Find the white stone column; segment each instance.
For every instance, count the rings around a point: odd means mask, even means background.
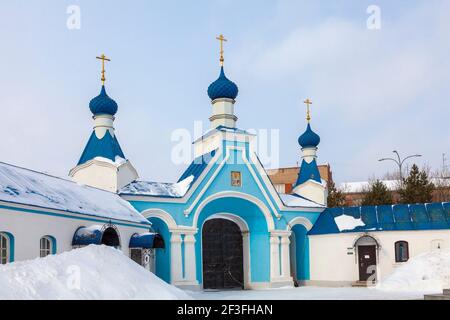
[[[290,268],[290,253],[289,246],[290,244],[289,235],[285,235],[287,234],[281,236],[281,275],[283,278],[287,278],[291,277]]]
[[[184,252],[185,264],[184,262],[185,268],[185,279],[186,285],[197,285],[198,283],[196,276],[196,259],[195,244],[196,240],[194,234],[186,234],[184,238],[184,242],[185,246],[184,245],[185,254]]]
[[[170,241],[171,243],[171,251],[170,255],[171,259],[171,283],[175,285],[179,283],[183,279],[182,272],[182,258],[181,247],[182,239],[180,234],[178,233],[172,233]]]
[[[272,234],[271,232],[270,237],[270,274],[271,280],[275,280],[276,278],[280,277],[280,265],[279,248],[280,240],[278,234]]]
[[[271,261],[271,280],[270,287],[293,286],[293,282],[292,278],[290,274],[290,261],[289,246],[290,242],[289,237],[291,233],[290,231],[280,230],[275,230],[270,233]]]

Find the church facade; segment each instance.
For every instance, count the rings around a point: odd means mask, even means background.
[[[449,203],[387,207],[327,208],[327,183],[321,179],[316,160],[320,137],[313,131],[310,121],[309,100],[305,101],[308,107],[306,129],[298,139],[302,160],[298,178],[291,194],[277,193],[255,151],[255,135],[237,127],[236,104],[239,89],[225,74],[222,48],[219,76],[207,89],[211,102],[210,129],[193,143],[195,158],[176,183],[164,183],[142,180],[120,146],[114,127],[118,105],[106,92],[104,66],[100,94],[89,102],[94,124],[92,133],[78,163],[70,172],[71,181],[4,164],[0,165],[0,256],[2,263],[33,258],[42,250],[50,254],[89,244],[104,244],[119,247],[136,262],[143,264],[167,282],[186,289],[224,289],[231,288],[254,289],[270,288],[303,284],[346,285],[356,281],[379,280],[397,265],[407,261],[410,255],[449,246],[450,208]],[[103,66],[107,58],[101,55]]]

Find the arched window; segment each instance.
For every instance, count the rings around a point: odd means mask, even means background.
[[[404,241],[399,241],[395,243],[395,261],[398,262],[405,262],[409,260],[409,253],[408,242]]]
[[[6,234],[2,233],[0,233],[0,264],[5,264],[9,262],[10,260],[10,245],[9,238]]]
[[[40,239],[40,257],[42,258],[54,253],[54,241],[51,237],[47,236],[45,236]]]

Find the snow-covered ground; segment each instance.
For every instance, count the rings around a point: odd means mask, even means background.
[[[450,248],[445,248],[447,249],[435,250],[419,255],[410,259],[407,263],[396,269],[394,273],[387,277],[377,288],[384,291],[400,291],[404,292],[413,291],[429,291],[442,292],[443,288],[450,288]]]
[[[314,287],[285,288],[256,291],[233,291],[211,292],[189,292],[190,295],[197,299],[253,300],[261,299],[298,300],[376,300],[386,299],[390,300],[423,299],[425,294],[433,294],[442,293],[443,288],[450,288],[450,248],[437,250],[414,257],[410,261],[399,267],[395,271],[376,287],[366,288],[356,288],[344,287],[340,288]]]
[[[344,287],[340,288],[318,287],[312,287],[308,286],[306,287],[272,289],[264,290],[232,291],[210,292],[187,292],[196,299],[209,300],[402,300],[423,299],[425,294],[438,292],[432,291],[417,291],[405,292],[395,291],[384,291],[373,288],[358,288]]]
[[[0,266],[0,300],[15,299],[168,299],[172,300],[179,299],[192,299],[185,292],[168,284],[134,262],[120,251],[110,247],[93,245],[57,255],[48,256],[45,258],[13,263],[6,265]]]
[[[109,247],[92,245],[87,247],[40,259],[13,263],[0,266],[0,300],[13,299],[184,299],[265,300],[273,299],[286,300],[376,300],[387,299],[392,300],[423,299],[424,294],[441,293],[443,288],[450,288],[450,249],[437,250],[415,257],[400,267],[375,288],[340,288],[308,287],[245,291],[199,292],[183,291],[166,283],[131,260],[119,250]]]

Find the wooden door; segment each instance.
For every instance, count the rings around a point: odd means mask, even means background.
[[[377,261],[376,256],[376,246],[372,245],[366,246],[362,245],[358,247],[358,253],[359,271],[359,275],[360,281],[368,281],[371,276],[370,280],[376,281],[376,265]],[[372,276],[375,275],[375,277]]]

